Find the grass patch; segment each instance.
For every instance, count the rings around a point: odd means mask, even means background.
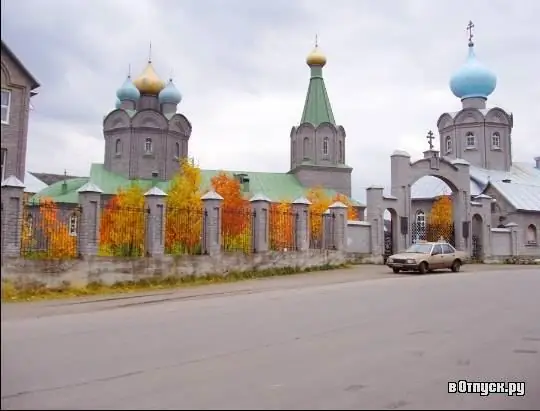
[[[289,275],[301,273],[346,268],[347,264],[334,265],[330,264],[302,269],[298,267],[290,267],[257,271],[231,272],[224,275],[212,274],[201,276],[158,276],[146,278],[135,281],[124,281],[109,285],[98,282],[92,282],[85,286],[73,286],[67,281],[56,287],[48,287],[40,282],[33,282],[19,283],[3,279],[1,296],[2,302],[22,302],[92,296],[129,293],[145,291],[153,291],[210,284],[228,283],[254,279]]]

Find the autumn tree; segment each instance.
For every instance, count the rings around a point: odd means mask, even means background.
[[[340,202],[347,206],[348,220],[359,220],[359,218],[357,210],[354,206],[353,203],[350,198],[340,193],[337,193],[334,197],[331,203],[336,202]]]
[[[144,193],[142,188],[137,184],[133,184],[126,189],[119,188],[118,192],[108,203],[101,214],[100,239],[100,254],[114,256],[142,256],[144,252],[146,215],[147,213],[144,207]]]
[[[283,202],[279,203],[272,203],[270,208],[269,223],[270,249],[275,250],[280,250],[291,249],[294,247],[295,225],[296,218],[292,211],[292,206],[290,203]]]
[[[77,237],[70,234],[69,220],[72,215],[78,217],[76,210],[62,209],[50,198],[44,198],[40,199],[39,205],[36,206],[40,213],[25,212],[22,224],[22,244],[23,251],[26,256],[42,257],[63,259],[77,257]],[[34,250],[35,245],[46,249],[44,250]],[[63,210],[68,211],[68,213],[62,213]],[[43,244],[44,247],[39,246]]]
[[[214,190],[223,197],[222,212],[222,240],[225,249],[242,249],[246,251],[251,248],[251,228],[252,218],[248,203],[243,197],[240,182],[224,172],[220,172],[210,180]]]
[[[200,192],[201,176],[200,170],[192,159],[182,159],[179,171],[171,181],[167,199],[166,229],[165,246],[167,252],[172,254],[195,253],[201,246],[203,217],[201,196]]]
[[[453,227],[453,218],[452,201],[450,196],[442,196],[436,200],[433,205],[428,219],[429,225],[427,236],[428,241],[438,241],[442,236],[445,240],[449,240],[452,235]]]

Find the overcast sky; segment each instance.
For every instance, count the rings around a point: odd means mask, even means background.
[[[498,75],[498,86],[488,103],[514,112],[513,160],[533,162],[534,155],[540,155],[540,25],[540,1],[379,0],[375,1],[261,0],[3,0],[2,37],[42,84],[30,118],[27,170],[88,175],[91,162],[103,162],[102,119],[114,107],[116,89],[123,83],[130,63],[135,76],[144,68],[151,40],[154,67],[165,80],[172,74],[184,98],[178,109],[193,123],[190,151],[203,168],[287,172],[289,164],[289,135],[291,127],[299,123],[309,79],[305,58],[313,46],[315,32],[328,59],[324,74],[336,121],[347,131],[347,163],[353,167],[353,194],[372,184],[389,185],[390,155],[394,149],[405,149],[417,158],[427,147],[426,132],[434,129],[440,113],[460,110],[461,104],[448,89],[449,76],[463,63],[467,52],[467,21],[474,21],[477,57]]]

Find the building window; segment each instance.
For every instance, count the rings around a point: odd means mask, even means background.
[[[180,158],[181,150],[180,142],[176,142],[175,145],[175,159],[179,159]]]
[[[323,155],[327,156],[328,155],[329,147],[329,139],[328,137],[324,137],[323,142]]]
[[[121,153],[121,140],[119,139],[117,139],[115,143],[115,151],[116,155],[120,155]]]
[[[306,136],[303,140],[303,157],[305,160],[309,160],[309,138],[307,137]]]
[[[426,216],[424,211],[419,209],[416,213],[415,218],[415,229],[413,235],[413,242],[417,242],[419,240],[425,240],[426,238]]]
[[[537,239],[538,241],[537,236],[538,235],[536,227],[534,224],[530,224],[527,229],[527,244],[530,245],[536,245],[538,244]]]
[[[11,92],[7,90],[1,90],[1,123],[4,124],[9,124],[10,105],[11,101]]]
[[[1,181],[4,181],[5,177],[5,171],[7,159],[7,150],[6,148],[2,148],[1,151]]]
[[[153,148],[152,143],[152,139],[150,138],[146,138],[145,143],[145,153],[148,154],[152,153]]]
[[[343,143],[342,141],[341,141],[339,141],[338,146],[338,151],[339,149],[338,156],[339,156],[338,159],[339,163],[344,163]]]
[[[468,132],[466,135],[466,148],[470,149],[475,148],[476,144],[476,141],[475,136],[472,132]]]
[[[73,236],[77,236],[78,226],[78,216],[76,215],[71,215],[69,221],[69,235],[75,237]]]
[[[501,147],[501,140],[500,135],[498,132],[494,132],[492,136],[492,148],[495,149],[500,149]]]
[[[447,152],[447,154],[452,152],[452,141],[450,136],[447,136],[445,140],[446,154]]]

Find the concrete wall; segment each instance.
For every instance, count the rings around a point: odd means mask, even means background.
[[[371,224],[367,222],[363,221],[348,221],[347,232],[347,245],[346,249],[348,252],[362,254],[371,254]]]
[[[81,260],[53,261],[14,259],[8,259],[3,263],[2,272],[2,279],[25,283],[39,282],[50,287],[58,286],[67,281],[72,285],[82,286],[92,282],[101,282],[105,284],[112,284],[125,281],[133,281],[160,276],[186,276],[190,275],[201,276],[209,274],[226,275],[230,272],[250,271],[291,267],[302,269],[327,265],[337,265],[345,263],[348,255],[342,251],[320,250],[308,250],[301,252],[269,252],[253,254],[235,253],[222,253],[212,256],[207,255],[175,256],[166,255],[147,258],[119,258],[91,256]]]
[[[507,257],[513,255],[512,248],[512,233],[510,229],[506,228],[493,228],[491,231],[491,244],[492,252],[493,256],[498,257]]]

